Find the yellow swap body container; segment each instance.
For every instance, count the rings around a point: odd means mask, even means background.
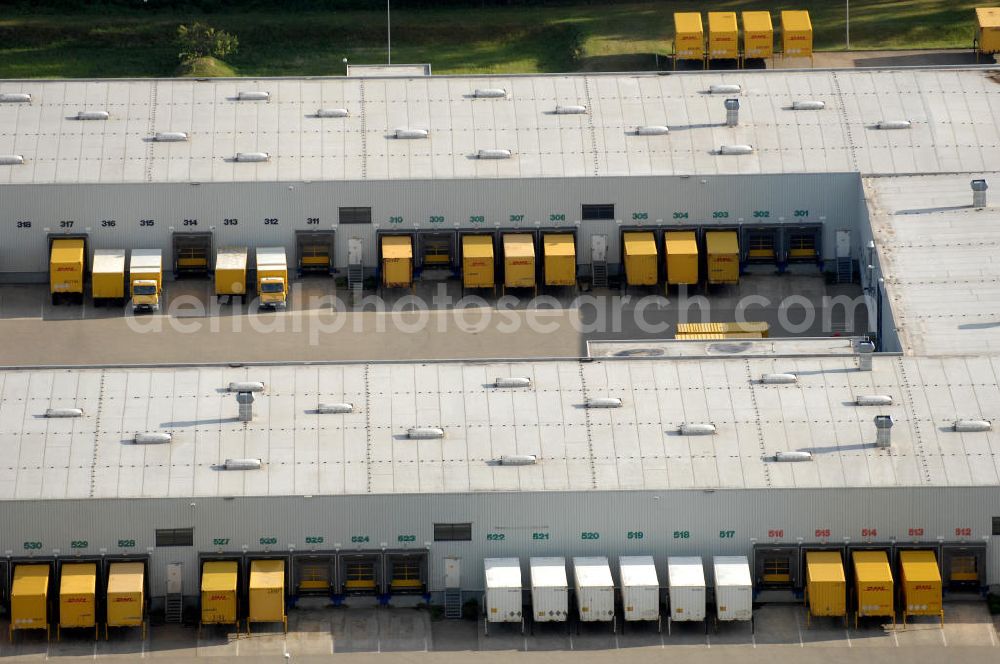
[[[739,48],[737,16],[735,12],[708,12],[708,55],[709,59],[739,59]]]
[[[202,568],[201,593],[201,624],[235,624],[237,620],[237,563],[233,561],[205,561]]]
[[[135,627],[144,625],[144,577],[145,569],[142,562],[115,562],[110,565],[109,570],[107,593],[107,617],[106,626],[111,627]]]
[[[664,237],[667,280],[667,285],[693,285],[698,283],[699,261],[699,253],[695,231],[667,231]]]
[[[985,8],[981,7],[976,9],[977,21],[977,27],[976,36],[979,53],[988,55],[998,53],[1000,53],[1000,7]]]
[[[627,232],[623,234],[624,254],[624,265],[627,284],[631,286],[650,286],[657,284],[658,270],[658,264],[655,238],[652,232]]]
[[[125,249],[99,249],[94,252],[91,273],[91,281],[92,297],[95,302],[106,300],[123,300],[125,296]]]
[[[759,339],[763,338],[760,333],[746,332],[722,333],[694,333],[676,332],[674,338],[680,340],[742,340]]]
[[[250,567],[248,632],[250,623],[261,622],[281,622],[287,630],[285,607],[285,563],[281,560],[252,560]]]
[[[60,575],[59,614],[59,628],[96,628],[96,605],[95,600],[97,581],[97,563],[67,563],[62,565]]]
[[[574,239],[573,234],[546,234],[543,239],[545,286],[576,286],[576,261]]]
[[[895,623],[894,598],[894,583],[887,556],[885,551],[853,551],[852,556],[855,581],[855,592],[857,600],[856,624],[859,617],[880,616],[892,617]]]
[[[462,261],[463,287],[468,288],[491,288],[495,287],[494,266],[494,249],[492,236],[484,235],[467,235],[462,237]]]
[[[21,629],[48,629],[47,602],[50,569],[49,565],[20,564],[15,567],[13,583],[11,590],[10,601],[11,606],[10,627],[11,632]]]
[[[246,293],[247,275],[247,263],[248,249],[244,247],[221,247],[217,252],[215,268],[215,289],[216,295],[225,296],[242,295]]]
[[[412,283],[413,251],[412,246],[412,236],[406,235],[398,236],[382,236],[381,241],[383,286],[391,288],[409,288]]]
[[[84,239],[57,239],[52,242],[50,258],[50,293],[55,294],[64,294],[68,293],[77,294],[83,294],[84,266]]]
[[[512,233],[503,236],[504,265],[504,284],[506,288],[533,288],[535,284],[535,253],[533,236],[529,234],[520,234]]]
[[[706,233],[707,275],[709,284],[738,284],[740,275],[739,254],[739,245],[736,231],[711,231]]]
[[[805,10],[787,10],[781,12],[782,40],[783,55],[787,57],[813,57],[813,32],[809,12]]]
[[[675,35],[674,40],[675,58],[679,60],[703,60],[705,55],[704,33],[700,12],[676,12],[674,16]]]
[[[769,58],[773,56],[774,34],[770,11],[743,11],[742,15],[743,29],[743,58]]]
[[[806,591],[808,607],[808,615],[818,617],[823,616],[842,617],[846,616],[846,578],[844,573],[843,562],[839,553],[831,551],[808,551],[806,555]]]
[[[678,323],[676,329],[677,333],[686,334],[718,334],[726,336],[733,334],[754,334],[758,338],[767,338],[769,334],[769,323],[760,321],[747,321],[745,322],[688,323]]]
[[[916,615],[937,616],[943,621],[942,592],[942,581],[937,561],[933,551],[926,550],[904,551],[900,552],[900,563],[903,604],[903,620],[905,625],[907,617]]]

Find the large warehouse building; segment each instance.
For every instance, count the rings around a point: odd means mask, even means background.
[[[978,591],[1000,581],[1000,434],[989,424],[1000,418],[999,210],[973,198],[970,180],[989,180],[1000,168],[1000,73],[973,68],[946,69],[494,77],[447,77],[177,81],[0,81],[0,206],[0,277],[9,282],[45,280],[52,237],[83,235],[89,248],[162,249],[168,262],[226,245],[281,246],[298,261],[324,252],[331,271],[349,268],[349,240],[359,239],[366,271],[378,272],[383,235],[410,235],[417,268],[431,255],[457,267],[463,234],[480,234],[533,233],[537,252],[546,233],[571,234],[580,275],[590,274],[598,235],[611,272],[621,269],[621,233],[631,229],[737,230],[744,261],[753,246],[780,267],[795,259],[860,275],[882,351],[865,371],[853,340],[678,344],[598,349],[582,361],[560,361],[5,370],[0,375],[0,544],[4,598],[16,566],[30,560],[57,567],[70,559],[144,561],[154,604],[172,595],[196,605],[203,560],[238,560],[243,577],[252,559],[285,559],[288,595],[379,596],[481,592],[486,557],[650,554],[664,573],[666,554],[750,556],[757,588],[802,589],[804,551],[831,550],[920,548],[935,551],[948,588]],[[239,421],[233,381],[260,381],[252,421]],[[891,436],[877,444],[875,416],[892,416]],[[681,435],[684,423],[713,425],[708,435]],[[78,417],[45,418],[46,409],[81,409]],[[352,403],[348,413],[317,412],[323,403]],[[596,398],[622,400],[618,408],[587,408]],[[739,117],[727,117],[724,99],[739,100]],[[786,382],[761,382],[770,373],[795,375]],[[513,454],[524,466],[499,463]]]

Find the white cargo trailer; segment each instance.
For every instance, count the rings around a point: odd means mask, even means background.
[[[706,589],[703,565],[700,557],[668,557],[668,582],[670,609],[668,620],[668,632],[669,634],[672,622],[689,622],[704,621],[706,617]]]
[[[524,621],[522,613],[522,586],[520,560],[516,558],[489,558],[484,561],[485,572],[484,625],[484,633],[489,635],[489,623],[519,623],[524,634]]]
[[[564,557],[532,557],[529,562],[531,578],[531,593],[533,622],[565,622],[568,618],[568,587]]]
[[[752,603],[753,599],[751,575],[748,560],[745,556],[714,556],[713,561],[715,590],[716,622],[727,621],[752,621]]]
[[[628,622],[641,621],[655,621],[659,632],[661,629],[659,593],[659,584],[653,556],[621,556],[619,562],[624,621]]]
[[[610,622],[613,633],[616,629],[614,606],[614,585],[607,557],[573,557],[574,585],[579,622]]]

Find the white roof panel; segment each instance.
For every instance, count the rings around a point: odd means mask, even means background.
[[[575,583],[579,587],[610,588],[614,586],[607,557],[574,557],[573,562]]]
[[[705,587],[704,569],[701,557],[679,557],[671,556],[667,559],[668,581],[670,588],[691,587]]]
[[[620,556],[619,561],[619,568],[622,587],[660,587],[656,571],[654,560],[652,556]]]
[[[714,580],[716,586],[752,587],[752,583],[748,559],[744,556],[713,556]]]
[[[542,587],[567,588],[566,562],[564,557],[531,557],[529,563],[532,587]]]
[[[522,587],[520,562],[518,558],[488,558],[484,560],[486,588],[513,588],[517,589]]]

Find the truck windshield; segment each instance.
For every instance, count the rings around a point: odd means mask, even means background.
[[[262,283],[260,289],[262,293],[279,293],[283,292],[283,285],[279,283]]]
[[[134,295],[156,295],[156,287],[152,285],[138,285],[134,287]]]

